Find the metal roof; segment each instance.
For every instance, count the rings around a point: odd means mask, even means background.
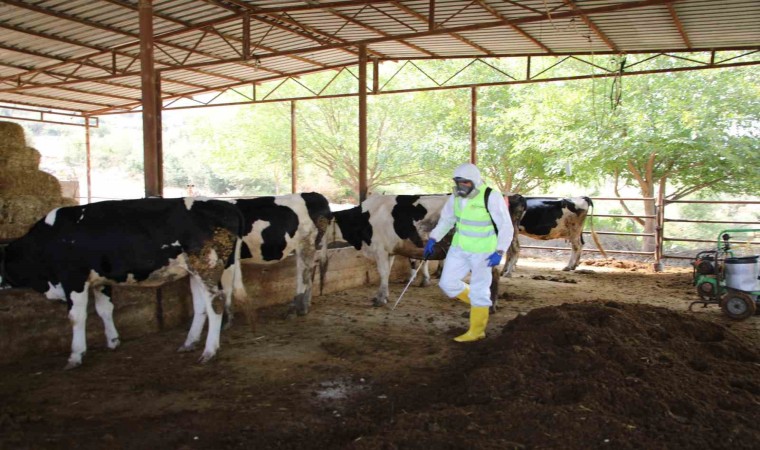
[[[620,53],[760,50],[760,1],[756,0],[341,0],[153,0],[154,63],[160,74],[163,101],[291,76],[358,64],[359,46],[366,46],[368,57],[378,60],[430,59],[460,57],[493,57]],[[32,108],[66,110],[87,115],[133,110],[141,103],[139,0],[3,0],[0,10],[0,102]]]

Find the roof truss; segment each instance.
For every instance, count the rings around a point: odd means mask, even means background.
[[[292,80],[301,75],[328,70],[339,72],[358,63],[360,46],[366,47],[369,60],[374,62],[456,58],[479,60],[494,58],[648,53],[661,54],[760,50],[760,3],[749,0],[710,1],[706,0],[340,0],[305,1],[245,0],[154,0],[154,63],[161,80],[161,93],[164,106],[205,94],[229,92],[276,80]],[[0,102],[38,109],[65,110],[86,116],[136,110],[141,100],[140,41],[138,15],[140,0],[6,0],[0,10]],[[510,82],[536,82],[529,75]]]

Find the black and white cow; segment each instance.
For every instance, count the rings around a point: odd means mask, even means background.
[[[10,243],[3,251],[1,272],[3,286],[31,288],[44,294],[51,299],[61,299],[67,302],[73,330],[71,352],[66,368],[78,367],[87,348],[85,328],[89,289],[93,290],[96,309],[104,324],[107,346],[113,350],[121,343],[113,321],[110,284],[155,284],[189,274],[194,310],[192,325],[180,351],[191,351],[200,339],[206,317],[209,323],[205,347],[199,362],[206,362],[213,358],[219,348],[222,312],[232,293],[219,288],[223,272],[233,277],[237,272],[244,220],[237,208],[227,202],[201,199],[150,199],[111,201],[55,209],[34,225],[26,235]]]
[[[584,242],[582,234],[586,217],[593,204],[589,197],[580,197],[559,199],[532,197],[525,197],[526,205],[526,210],[519,223],[519,234],[538,240],[565,239],[570,242],[572,249],[570,260],[563,270],[568,271],[575,270],[579,263]],[[520,245],[516,236],[511,246],[501,276],[509,276],[518,260]]]
[[[371,195],[359,206],[350,209],[334,212],[334,221],[328,236],[329,242],[346,241],[366,256],[376,262],[380,278],[380,286],[373,300],[375,306],[385,305],[388,300],[388,282],[395,254],[416,259],[423,259],[422,251],[430,232],[436,225],[440,217],[440,213],[449,195]],[[448,246],[437,244],[435,254],[431,259],[443,259]]]
[[[327,261],[327,246],[323,237],[332,219],[332,215],[327,198],[317,193],[301,193],[286,195],[233,200],[233,202],[243,215],[244,221],[243,245],[241,252],[241,263],[252,264],[270,264],[280,262],[295,251],[296,256],[297,276],[296,294],[291,308],[299,315],[306,315],[310,307],[315,254],[319,251],[321,277],[324,277]],[[234,290],[236,299],[246,298],[242,282],[242,276],[238,276]],[[231,280],[231,276],[224,276],[222,285],[227,286]],[[231,317],[231,308],[228,312]]]

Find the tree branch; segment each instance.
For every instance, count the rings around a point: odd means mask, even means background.
[[[715,184],[723,180],[723,178],[717,178],[700,184],[688,187],[685,187],[668,196],[668,200],[678,200],[700,190]]]

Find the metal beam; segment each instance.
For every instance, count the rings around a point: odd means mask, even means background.
[[[580,12],[580,17],[587,26],[611,49],[616,52],[620,51],[616,44],[604,34],[593,21],[588,17],[586,13]],[[577,4],[572,0],[563,0],[566,5],[573,11],[581,11]]]
[[[514,19],[505,19],[489,22],[446,28],[437,28],[431,31],[404,33],[388,37],[369,38],[349,43],[328,44],[316,47],[307,47],[256,55],[260,60],[277,57],[288,56],[305,53],[312,53],[329,50],[336,50],[351,46],[368,46],[372,44],[457,33],[488,29],[503,26],[542,22],[551,19],[547,13],[542,15],[525,17]],[[643,0],[635,2],[609,5],[601,7],[583,9],[577,8],[575,10],[551,14],[551,18],[556,19],[575,17],[583,15],[602,14],[661,5],[666,5],[679,0]],[[239,58],[228,59],[228,60],[190,64],[184,67],[198,68],[227,63],[235,63],[243,60]]]
[[[675,5],[669,4],[667,7],[673,21],[687,48],[691,48],[692,46],[690,40],[680,19],[679,18],[674,6]]]
[[[116,34],[138,39],[138,43],[142,43],[141,36],[125,30],[104,25],[98,22],[84,19],[80,19],[71,15],[36,5],[27,4],[17,0],[5,0],[5,2],[19,8],[26,9],[39,13],[82,24],[89,27],[106,31]],[[160,36],[151,36],[155,44],[159,44],[179,50],[202,55],[209,58],[215,58],[218,60],[224,60],[220,57],[209,53],[187,48],[183,46],[167,42],[160,42]],[[233,79],[232,78],[212,73],[203,73],[207,75],[214,76]],[[241,83],[245,80],[238,79]]]
[[[434,15],[435,4],[434,0],[432,0],[431,9],[432,17],[427,17],[404,5],[403,5],[397,1],[394,5],[403,11],[423,22],[427,22],[429,24],[428,31],[432,31],[435,30],[435,24],[431,22],[431,19],[434,23],[435,19]],[[468,39],[456,33],[452,33],[452,37],[453,37],[487,55],[491,55],[493,53],[485,48],[476,44]],[[432,53],[425,50],[421,50],[426,53]]]
[[[513,24],[509,24],[510,28],[517,32],[540,48],[547,53],[551,53],[553,51],[544,44],[521,28]],[[477,4],[481,6],[485,10],[495,17],[501,20],[509,20],[497,11],[483,0],[475,0]]]
[[[521,79],[505,81],[480,83],[469,83],[457,85],[446,85],[430,87],[389,90],[375,92],[378,95],[458,89],[465,89],[475,87],[489,87],[561,81],[571,81],[589,79],[597,79],[624,76],[630,76],[702,70],[760,65],[760,61],[751,61],[750,62],[724,63],[712,65],[705,64],[700,66],[645,70],[637,71],[614,72],[590,75],[584,75],[557,77],[529,78],[527,73],[525,79]],[[303,96],[286,98],[266,99],[237,102],[231,102],[193,106],[167,107],[166,110],[185,109],[191,109],[205,107],[281,102],[294,99],[299,100],[356,97],[359,93],[346,93],[342,94]],[[121,114],[121,112],[110,113],[106,112],[99,112],[98,115]]]

